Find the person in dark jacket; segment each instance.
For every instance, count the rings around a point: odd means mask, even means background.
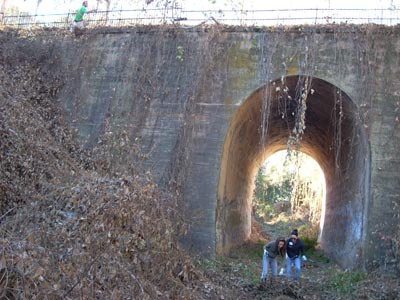
[[[294,278],[297,282],[300,276],[301,264],[301,257],[305,262],[307,259],[305,255],[304,244],[302,240],[298,238],[298,230],[294,229],[291,233],[290,238],[286,242],[286,275],[288,279],[291,278],[291,272],[292,264],[296,265],[295,266],[295,274]]]
[[[265,245],[263,254],[262,267],[261,282],[265,284],[268,272],[269,266],[270,264],[272,273],[271,279],[275,278],[277,274],[277,256],[280,255],[284,257],[286,251],[285,248],[285,240],[282,236],[274,241],[272,241]]]

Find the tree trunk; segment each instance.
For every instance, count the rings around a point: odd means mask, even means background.
[[[35,11],[35,15],[36,17],[37,13],[39,6],[42,1],[43,0],[37,0],[37,3]]]
[[[2,0],[1,4],[0,13],[0,23],[4,22],[3,21],[4,16],[5,16],[6,0]]]
[[[109,10],[110,10],[110,6],[111,0],[106,0],[107,7],[106,8],[106,23],[107,25]]]

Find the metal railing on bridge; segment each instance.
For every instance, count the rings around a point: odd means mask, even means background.
[[[321,9],[312,8],[308,9],[280,9],[258,10],[194,10],[172,9],[141,9],[101,11],[84,15],[88,27],[105,26],[159,25],[164,24],[178,24],[189,26],[195,26],[207,23],[216,23],[230,25],[255,26],[296,25],[309,24],[331,24],[335,23],[364,24],[371,23],[389,25],[396,25],[400,23],[400,9]],[[0,24],[3,26],[18,27],[18,28],[39,26],[42,27],[54,27],[65,28],[69,27],[73,20],[76,12],[70,12],[61,14],[31,15],[25,13],[21,13],[17,15],[6,15],[0,18]]]

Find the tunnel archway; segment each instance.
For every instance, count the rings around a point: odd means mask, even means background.
[[[324,228],[320,235],[320,244],[327,254],[334,258],[341,258],[341,265],[355,266],[362,262],[362,247],[368,201],[369,168],[369,144],[357,106],[345,93],[335,86],[321,79],[302,76],[289,76],[272,81],[253,92],[238,109],[230,123],[225,139],[222,155],[217,195],[216,218],[216,253],[224,255],[229,254],[231,249],[239,246],[249,238],[251,231],[251,202],[254,185],[254,178],[261,163],[269,156],[279,150],[285,149],[296,122],[302,90],[307,82],[309,91],[306,102],[305,129],[301,137],[300,150],[315,159],[321,167],[325,175],[326,189]]]
[[[288,227],[300,229],[301,237],[311,239],[318,239],[318,234],[323,231],[325,204],[325,191],[326,187],[325,176],[319,164],[313,158],[302,152],[293,152],[289,154],[287,150],[282,150],[274,153],[268,157],[262,164],[257,172],[255,183],[255,188],[252,197],[252,218],[265,230],[270,234],[267,228],[271,228],[275,235],[284,236],[288,234]],[[259,239],[260,228],[253,225],[250,240],[255,241]],[[282,230],[286,227],[285,231]]]

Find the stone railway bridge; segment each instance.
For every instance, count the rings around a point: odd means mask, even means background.
[[[254,186],[254,178],[261,163],[270,155],[285,148],[295,123],[298,98],[307,83],[309,91],[306,103],[305,127],[300,150],[314,158],[321,166],[326,178],[326,198],[325,221],[320,238],[322,247],[332,256],[348,267],[373,267],[383,262],[391,250],[388,240],[399,238],[400,136],[400,27],[332,25],[326,26],[259,28],[227,27],[147,27],[94,30],[78,39],[56,35],[49,42],[49,34],[37,39],[31,49],[44,47],[52,59],[51,70],[64,72],[66,80],[57,100],[70,124],[76,128],[81,142],[91,148],[107,131],[116,132],[124,130],[132,142],[140,145],[143,152],[148,154],[145,165],[152,170],[160,184],[178,191],[184,200],[186,215],[193,221],[182,243],[198,252],[225,254],[248,239],[251,229],[251,198]]]

